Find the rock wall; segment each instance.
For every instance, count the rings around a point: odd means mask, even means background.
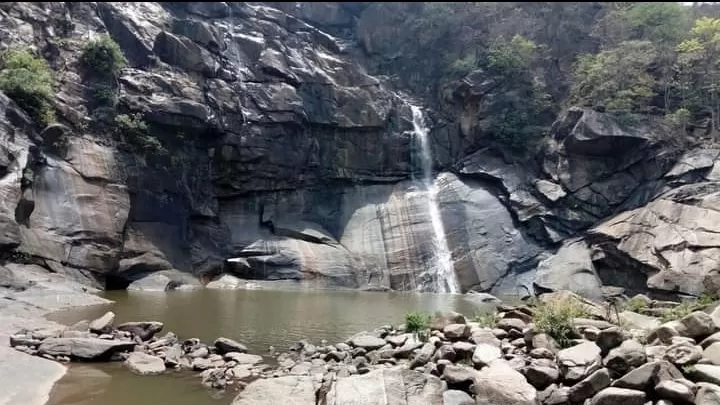
[[[37,265],[96,286],[118,286],[162,271],[161,289],[182,283],[188,273],[204,279],[225,271],[249,278],[296,280],[311,288],[337,287],[412,290],[423,284],[422,276],[433,264],[432,231],[424,198],[413,175],[420,174],[408,101],[382,77],[368,74],[362,54],[382,52],[356,18],[372,11],[365,3],[301,3],[297,6],[268,3],[5,3],[0,6],[0,36],[3,47],[33,45],[57,72],[55,107],[60,123],[40,129],[8,98],[0,94],[0,247],[4,260]],[[659,121],[622,125],[605,113],[573,107],[557,120],[543,153],[523,163],[504,158],[501,152],[482,146],[483,82],[478,76],[447,89],[427,107],[438,176],[440,210],[460,287],[502,294],[533,290],[569,289],[598,298],[603,284],[694,294],[716,286],[713,227],[717,151],[683,146]],[[119,73],[116,111],[100,110],[90,102],[93,83],[79,59],[86,41],[104,31],[116,40],[131,63]],[[138,113],[169,154],[144,155],[104,117],[116,113]],[[57,148],[58,137],[69,140],[65,148]]]

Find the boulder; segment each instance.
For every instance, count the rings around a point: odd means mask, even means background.
[[[228,352],[224,354],[224,358],[229,361],[231,360],[235,362],[240,365],[246,365],[244,364],[254,365],[259,363],[263,360],[262,356],[244,353],[234,352]]]
[[[223,337],[219,337],[214,341],[214,345],[220,354],[226,354],[224,353],[234,352],[243,353],[247,352],[247,347],[243,344],[231,339]]]
[[[543,389],[558,380],[560,373],[554,361],[547,359],[534,359],[528,366],[524,367],[522,371],[525,376],[527,381],[537,389]]]
[[[720,365],[720,342],[715,342],[705,347],[705,349],[702,353],[702,361],[711,364],[716,365]]]
[[[720,385],[720,366],[711,365],[707,364],[697,364],[690,368],[689,373],[690,377],[693,381],[704,382]]]
[[[142,340],[145,341],[149,340],[162,330],[164,326],[164,324],[160,322],[152,321],[143,321],[141,322],[126,322],[121,324],[117,326],[117,330],[129,332],[138,337]]]
[[[628,405],[645,405],[646,393],[642,391],[620,388],[610,387],[602,390],[594,397],[590,400],[590,405],[615,405],[619,404]]]
[[[657,384],[654,389],[658,397],[679,403],[692,403],[694,400],[694,393],[692,389],[685,384],[671,380],[665,380]]]
[[[121,352],[130,351],[136,346],[134,342],[101,339],[95,338],[49,338],[44,340],[38,348],[38,354],[47,354],[53,356],[67,356],[78,359],[85,360],[108,360],[114,353]]]
[[[681,342],[672,345],[668,347],[666,353],[665,351],[664,359],[679,367],[696,363],[703,357],[703,352],[700,346],[696,346],[695,343]]]
[[[421,404],[434,405],[443,405],[443,393],[446,389],[446,385],[437,377],[415,371],[409,370],[403,366],[398,366],[390,368],[378,369],[363,375],[357,375],[339,379],[335,383],[331,388],[326,397],[326,405],[345,405],[349,404],[368,405]],[[269,400],[263,404],[276,403],[296,404],[294,402],[273,402]],[[311,401],[304,405],[316,404],[314,396]]]
[[[718,327],[712,317],[706,313],[701,311],[697,311],[687,315],[679,320],[676,325],[675,328],[681,336],[695,338],[705,337],[718,331]]]
[[[369,335],[362,335],[353,337],[350,341],[350,344],[355,347],[360,347],[369,350],[374,350],[382,347],[386,344],[385,340],[375,336]]]
[[[609,350],[614,348],[618,346],[624,341],[625,337],[622,329],[618,327],[612,327],[601,331],[595,341],[596,345],[598,345],[603,353],[607,353]]]
[[[499,347],[489,344],[482,343],[476,345],[475,349],[472,356],[472,361],[475,365],[480,367],[488,365],[494,361],[502,356],[502,352]]]
[[[631,371],[612,383],[613,387],[633,389],[647,391],[662,381],[682,378],[683,374],[673,365],[666,361],[654,361],[656,362],[647,363]]]
[[[523,375],[510,367],[507,363],[501,360],[496,360],[488,366],[477,372],[472,389],[475,395],[477,404],[529,405],[537,405],[538,400],[536,389],[528,383]]]
[[[229,274],[222,274],[216,278],[205,285],[205,288],[212,289],[239,289],[245,287],[245,282],[237,277]]]
[[[720,405],[720,386],[714,384],[701,382],[696,385],[698,385],[698,389],[696,393],[694,401],[695,405]]]
[[[471,397],[466,392],[458,390],[448,390],[443,393],[443,405],[474,405],[476,404],[475,400]]]
[[[162,374],[165,370],[165,361],[159,357],[150,355],[142,352],[132,352],[123,364],[133,372],[133,373],[141,375],[153,375]]]
[[[452,340],[457,340],[464,339],[470,336],[471,329],[469,325],[465,324],[449,324],[443,328],[443,333],[446,338]]]
[[[412,359],[410,364],[410,368],[414,368],[425,365],[427,363],[431,360],[434,353],[436,349],[435,345],[429,342],[424,344],[421,348]]]
[[[94,333],[100,334],[107,333],[111,331],[113,323],[115,319],[115,314],[111,311],[109,311],[102,316],[92,321],[88,326],[89,330]]]
[[[315,388],[311,377],[303,376],[282,376],[282,377],[267,379],[258,379],[247,385],[243,391],[233,400],[232,405],[264,405],[269,404],[304,405],[312,405],[316,403]]]
[[[593,396],[601,390],[609,386],[611,382],[610,374],[608,370],[603,368],[596,371],[570,388],[568,392],[568,399],[574,403],[582,403],[584,400]]]
[[[646,360],[645,347],[640,343],[632,339],[625,341],[619,346],[611,350],[610,351],[603,361],[603,363],[606,367],[619,375],[623,375],[632,369],[640,366],[644,364]]]
[[[576,382],[583,379],[601,367],[601,358],[600,356],[601,350],[594,342],[585,342],[578,345],[562,350],[557,353],[557,360],[565,379],[571,382]]]
[[[457,365],[450,364],[450,365],[445,366],[442,375],[443,379],[449,384],[454,384],[471,383],[474,379],[477,371],[471,368],[465,366]]]

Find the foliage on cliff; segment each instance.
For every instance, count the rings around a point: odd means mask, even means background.
[[[52,71],[45,60],[32,54],[29,50],[21,49],[12,49],[5,52],[2,56],[2,68],[0,72],[0,89],[31,115],[35,119],[44,124],[48,124],[54,120],[54,115],[51,103],[53,95],[53,88],[54,76]]]
[[[404,76],[407,85],[439,95],[447,84],[476,77],[480,71],[485,79],[478,81],[487,104],[483,112],[489,122],[481,128],[490,138],[514,148],[527,146],[545,133],[554,113],[572,104],[592,107],[622,116],[645,114],[665,116],[671,125],[685,129],[709,120],[709,125],[700,125],[713,132],[720,127],[720,6],[709,4],[626,2],[549,3],[492,2],[474,3],[423,3],[419,5],[387,5],[375,3],[365,14],[374,18],[376,25],[391,21],[393,28],[383,28],[370,32],[359,24],[366,46],[371,52],[396,55],[386,62],[388,69],[411,69],[420,74]],[[433,77],[431,88],[418,88],[423,82],[414,78]],[[402,57],[407,57],[408,65],[402,65]]]

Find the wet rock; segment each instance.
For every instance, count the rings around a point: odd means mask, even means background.
[[[140,337],[141,340],[145,341],[149,340],[162,330],[164,326],[164,324],[160,322],[154,322],[147,321],[143,322],[128,322],[118,325],[116,329],[122,331],[129,332],[136,336]]]
[[[481,404],[524,405],[536,405],[538,400],[536,389],[528,383],[523,375],[510,367],[502,361],[495,361],[488,366],[477,372],[472,389],[475,395],[476,403]]]
[[[560,369],[565,379],[571,382],[576,382],[581,380],[600,368],[601,364],[600,349],[594,342],[586,342],[575,346],[562,350],[557,353],[557,358]]]
[[[231,339],[223,337],[220,337],[214,341],[214,345],[220,354],[223,354],[231,352],[246,353],[248,348],[243,344]]]
[[[192,359],[191,365],[192,369],[199,371],[202,371],[208,369],[212,367],[212,362],[208,359],[199,357],[197,358]]]
[[[632,369],[640,366],[645,363],[646,360],[645,349],[642,344],[634,340],[625,340],[620,346],[615,348],[610,351],[603,361],[603,363],[606,367],[619,375],[623,375]]]
[[[691,389],[691,388],[684,384],[671,380],[667,380],[659,382],[655,387],[656,394],[661,398],[680,403],[692,403],[694,399],[694,394]]]
[[[182,354],[182,350],[181,345],[175,344],[168,348],[165,354],[164,360],[167,367],[175,367],[180,365]]]
[[[497,359],[501,358],[502,352],[499,347],[494,346],[489,344],[482,343],[477,345],[473,353],[472,357],[472,361],[475,365],[480,367],[488,365]]]
[[[194,358],[203,358],[208,357],[210,353],[208,348],[204,346],[203,346],[194,350],[190,353],[188,355],[189,357]]]
[[[106,340],[94,338],[49,338],[44,340],[38,348],[38,354],[47,354],[53,356],[67,356],[74,358],[85,360],[93,360],[108,359],[113,353],[125,351],[130,351],[134,348],[135,343],[131,342],[112,340]]]
[[[628,405],[645,405],[646,396],[646,392],[622,388],[609,387],[602,390],[590,401],[590,405],[615,405],[619,404]]]
[[[140,352],[132,352],[124,363],[124,365],[134,373],[141,375],[153,375],[162,374],[165,370],[165,362],[161,358]]]
[[[110,332],[112,328],[113,323],[115,319],[115,315],[112,311],[108,311],[102,316],[92,321],[88,326],[88,328],[91,332],[101,334]]]
[[[611,382],[610,374],[608,370],[604,368],[596,371],[570,388],[568,392],[568,399],[574,403],[582,403],[584,400],[593,396],[601,390],[609,386]]]

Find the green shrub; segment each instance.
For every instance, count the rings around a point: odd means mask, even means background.
[[[473,322],[476,322],[482,327],[494,328],[498,321],[497,314],[489,312],[481,312],[474,315],[472,319]]]
[[[573,319],[588,316],[588,312],[580,303],[573,300],[560,300],[547,303],[541,303],[535,309],[533,321],[537,330],[550,336],[563,348],[570,346],[571,340],[575,334],[573,327]]]
[[[159,155],[166,155],[167,151],[161,142],[155,137],[149,134],[147,125],[139,114],[120,114],[115,117],[115,122],[122,133],[126,135],[129,142],[143,153],[147,153]]]
[[[427,314],[423,312],[410,312],[405,315],[405,321],[406,331],[414,334],[418,338],[422,341],[427,340],[428,334],[429,324],[431,317]]]
[[[664,312],[661,319],[663,323],[680,319],[693,312],[700,311],[713,304],[718,300],[718,297],[712,294],[704,293],[695,301],[682,301],[679,305]]]
[[[626,310],[634,312],[640,312],[642,309],[647,307],[647,302],[641,298],[639,297],[633,297],[626,302],[624,306]]]
[[[87,43],[83,50],[82,59],[86,66],[92,70],[98,75],[108,77],[114,77],[121,69],[127,65],[127,60],[119,46],[109,35],[103,34]]]
[[[39,122],[46,125],[54,121],[54,114],[51,104],[53,89],[54,76],[52,71],[45,60],[35,56],[27,50],[21,49],[7,50],[2,56],[3,67],[0,71],[0,89]]]
[[[117,99],[116,94],[117,92],[115,88],[111,86],[107,85],[95,85],[91,90],[93,100],[99,105],[104,106],[115,106]]]

